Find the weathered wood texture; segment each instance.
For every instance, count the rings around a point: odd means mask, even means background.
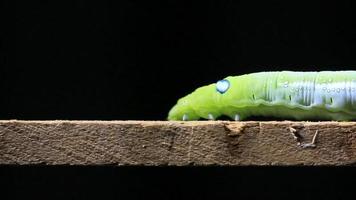
[[[11,121],[0,121],[0,164],[21,164],[70,165],[177,165],[181,166],[190,165],[354,165],[356,161],[356,122],[297,122],[285,121],[257,122],[253,121],[247,122],[212,121],[188,122],[145,121]],[[316,148],[303,148],[297,145],[297,142],[290,130],[292,126],[301,137],[301,143],[309,143],[317,129]]]

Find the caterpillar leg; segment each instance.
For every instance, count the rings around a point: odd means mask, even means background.
[[[240,115],[236,114],[234,116],[234,120],[236,121],[240,121],[241,118]]]
[[[208,120],[212,120],[211,121],[215,119],[213,115],[212,114],[208,114]]]

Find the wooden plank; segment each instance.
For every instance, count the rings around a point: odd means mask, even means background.
[[[282,121],[253,121],[241,122],[219,121],[180,122],[158,121],[24,121],[11,120],[7,121],[0,121],[0,164],[13,164],[26,165],[30,164],[61,165],[145,165],[153,166],[170,165],[184,166],[193,165],[321,165],[354,165],[356,161],[356,122],[304,122]],[[310,143],[316,131],[318,131],[315,143],[315,148],[302,148],[303,144]]]

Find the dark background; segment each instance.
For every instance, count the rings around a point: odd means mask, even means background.
[[[168,112],[178,98],[205,84],[212,83],[227,76],[259,71],[286,70],[330,70],[353,69],[356,62],[356,51],[355,6],[350,2],[329,3],[325,1],[319,4],[311,1],[305,4],[280,1],[202,1],[143,1],[135,0],[99,1],[93,2],[81,0],[63,1],[50,1],[42,0],[17,3],[15,13],[15,33],[7,34],[3,28],[2,45],[5,49],[5,67],[1,67],[0,76],[1,105],[0,119],[112,119],[165,120]]]
[[[52,119],[147,120],[164,120],[170,108],[178,98],[203,85],[214,82],[227,76],[260,71],[285,70],[330,70],[355,69],[356,51],[355,5],[352,1],[293,3],[289,1],[181,1],[151,1],[127,0],[90,2],[82,0],[62,1],[16,1],[15,6],[1,2],[2,27],[0,31],[1,43],[0,62],[0,119],[48,120]],[[350,168],[165,168],[69,167],[1,166],[1,182],[7,192],[14,191],[15,196],[35,195],[68,199],[80,199],[92,197],[119,197],[145,198],[156,195],[161,198],[248,197],[269,197],[278,196],[308,199],[314,197],[339,197],[350,193],[355,182],[355,170]],[[15,19],[15,23],[10,23],[10,19]],[[40,189],[49,186],[48,190]]]

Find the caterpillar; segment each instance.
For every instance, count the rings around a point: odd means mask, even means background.
[[[347,121],[356,120],[356,71],[331,71],[309,72],[285,71],[259,72],[236,76],[230,76],[216,82],[216,83],[201,87],[190,94],[178,100],[176,105],[171,108],[168,115],[168,120],[192,120],[205,119],[214,120],[222,116],[226,116],[233,120],[244,120],[250,117],[257,116],[299,120],[324,120]]]

